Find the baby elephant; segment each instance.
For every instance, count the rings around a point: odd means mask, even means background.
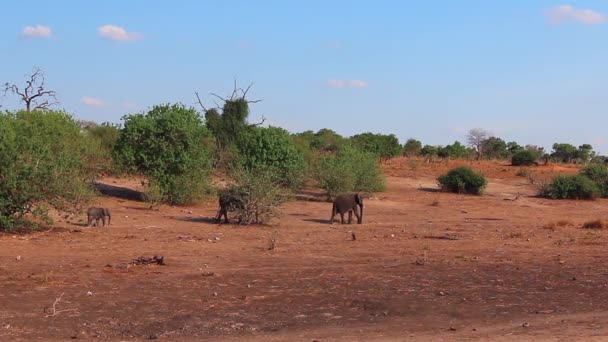
[[[94,219],[95,221],[95,225],[98,226],[99,224],[99,220],[101,219],[103,223],[104,228],[106,223],[105,217],[107,216],[108,218],[108,225],[110,225],[111,215],[111,211],[107,208],[93,207],[88,209],[87,214],[87,225],[89,228],[92,224]]]
[[[216,218],[215,218],[217,223],[221,222],[221,217],[224,216],[224,223],[229,223],[228,216],[228,212],[243,208],[243,203],[241,199],[235,195],[228,192],[219,194],[219,209]],[[238,221],[239,225],[242,221],[242,216],[239,215]]]
[[[344,214],[348,211],[348,223],[351,224],[352,222],[352,217],[353,211],[357,219],[357,224],[361,224],[363,217],[363,199],[360,194],[351,194],[343,195],[336,197],[334,201],[333,200],[332,215],[330,221],[333,224],[336,213],[339,213],[341,217],[341,223],[344,224]],[[358,205],[360,208],[360,213],[359,215]]]

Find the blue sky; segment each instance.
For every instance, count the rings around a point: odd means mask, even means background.
[[[179,102],[194,106],[196,90],[210,106],[214,98],[207,93],[230,94],[235,77],[243,87],[255,81],[249,97],[264,100],[252,106],[251,122],[265,116],[268,122],[293,132],[330,128],[345,136],[368,131],[396,134],[403,143],[410,136],[429,144],[448,144],[456,140],[465,141],[466,130],[481,127],[508,141],[549,147],[555,142],[591,143],[597,151],[608,153],[607,123],[608,90],[608,1],[463,0],[459,1],[284,1],[274,0],[172,1],[33,1],[4,3],[0,25],[1,58],[0,82],[24,83],[25,76],[35,65],[45,70],[48,86],[58,92],[62,108],[85,120],[120,122],[121,115],[143,111],[156,103]],[[5,108],[19,108],[18,102],[10,95],[0,100]]]

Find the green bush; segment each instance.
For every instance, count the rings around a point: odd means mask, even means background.
[[[602,197],[608,197],[608,167],[603,164],[592,163],[587,166],[580,171],[580,174],[585,176],[592,180],[598,187],[600,191]]]
[[[238,138],[237,147],[239,151],[239,155],[238,159],[242,167],[246,169],[251,170],[266,168],[270,168],[279,176],[282,185],[295,189],[301,185],[306,171],[306,166],[303,154],[297,149],[288,132],[281,128],[275,127],[251,127]]]
[[[326,156],[322,158],[316,171],[316,176],[320,187],[324,189],[329,199],[331,199],[340,194],[353,191],[359,191],[372,192],[385,190],[384,178],[375,155],[358,150],[346,145],[339,149],[336,155]]]
[[[34,217],[51,222],[47,214],[50,207],[62,212],[75,213],[95,194],[90,184],[92,176],[85,164],[86,157],[85,136],[80,133],[80,128],[70,115],[56,111],[21,111],[0,113],[0,229],[7,230],[15,227],[15,222],[30,214]]]
[[[452,169],[446,174],[438,177],[438,181],[442,187],[443,192],[444,191],[459,193],[468,193],[481,195],[487,183],[485,177],[480,173],[475,172],[470,168],[465,166],[461,166]]]
[[[595,199],[602,193],[598,187],[591,179],[584,175],[578,175],[559,175],[554,178],[551,183],[544,186],[541,190],[540,194],[541,196],[553,199]]]
[[[201,198],[209,188],[209,181],[212,165],[209,153],[210,147],[209,141],[210,133],[204,125],[197,111],[179,104],[156,105],[146,113],[123,116],[124,124],[115,146],[115,159],[127,172],[144,175],[148,177],[150,188],[149,196],[155,200],[173,204],[190,204]]]
[[[513,166],[528,166],[532,165],[536,162],[536,158],[532,151],[526,150],[518,150],[512,157],[511,162]]]

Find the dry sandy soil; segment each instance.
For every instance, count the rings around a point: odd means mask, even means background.
[[[532,167],[530,177],[517,176],[517,168],[490,162],[469,164],[487,175],[490,181],[485,196],[467,196],[436,192],[435,177],[456,165],[398,159],[384,166],[389,190],[366,199],[363,225],[328,224],[331,205],[325,202],[297,200],[285,204],[285,215],[277,225],[267,227],[214,224],[211,219],[218,209],[215,198],[194,207],[163,207],[150,211],[145,203],[128,199],[134,190],[140,190],[136,180],[102,179],[108,196],[99,197],[96,204],[110,207],[114,214],[111,226],[86,228],[84,216],[69,221],[59,218],[53,228],[32,233],[0,235],[0,341],[92,339],[127,341],[154,339],[169,341],[472,341],[592,341],[608,340],[608,265],[605,261],[608,230],[580,228],[585,221],[607,218],[607,200],[587,201],[554,201],[535,197],[535,184],[559,172],[575,173],[577,168],[551,165]],[[141,256],[163,255],[166,265],[134,265],[129,262]],[[274,233],[279,238],[275,250],[268,250],[269,239]],[[311,188],[308,195],[321,192]]]

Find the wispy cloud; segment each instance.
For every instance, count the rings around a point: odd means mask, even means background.
[[[85,96],[81,98],[81,103],[82,103],[88,106],[95,107],[107,107],[110,105],[109,104],[100,99],[88,96]]]
[[[116,41],[123,42],[134,42],[143,39],[143,35],[137,32],[130,32],[122,27],[113,25],[104,25],[99,27],[97,31],[98,35],[103,38]]]
[[[136,108],[136,104],[128,101],[124,101],[123,103],[122,101],[122,107],[126,109],[132,109]]]
[[[587,25],[594,25],[608,22],[608,18],[605,14],[588,9],[578,9],[570,5],[564,5],[556,6],[546,11],[545,14],[550,21],[555,24],[560,24],[566,22],[576,22]]]
[[[50,27],[42,25],[37,25],[35,26],[25,26],[22,32],[22,36],[28,38],[49,38],[52,36],[52,32],[50,28]]]
[[[330,79],[326,81],[326,85],[331,88],[346,88],[350,87],[355,88],[362,88],[367,87],[367,82],[366,82],[362,80],[344,80],[334,79]]]

